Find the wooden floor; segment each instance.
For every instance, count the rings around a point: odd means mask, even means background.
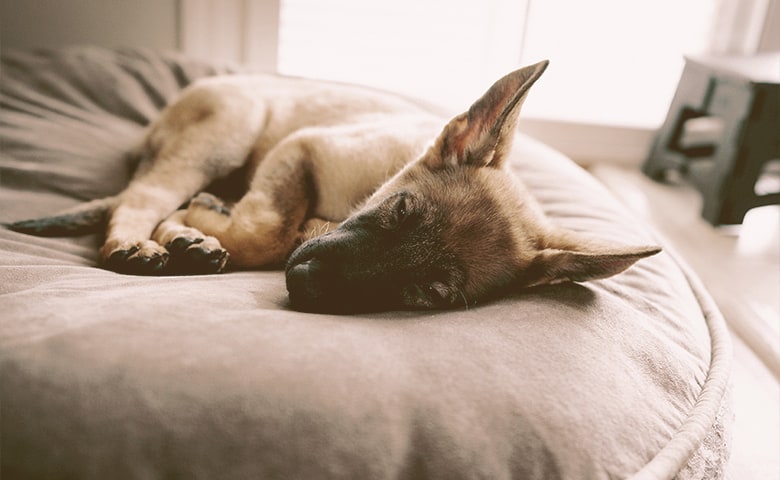
[[[698,274],[718,304],[733,334],[734,360],[732,377],[735,406],[735,425],[729,478],[736,480],[780,479],[780,341],[780,207],[774,206],[750,211],[742,226],[714,228],[700,218],[701,199],[697,191],[684,183],[662,184],[650,181],[637,170],[599,164],[590,169],[629,209],[652,225]]]

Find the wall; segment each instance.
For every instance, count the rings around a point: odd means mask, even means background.
[[[771,0],[768,7],[762,35],[760,39],[759,47],[759,51],[765,52],[776,51],[780,50],[780,0]]]
[[[267,71],[276,72],[280,0],[180,0],[181,51],[202,58],[243,63]]]
[[[65,45],[90,44],[108,47],[128,46],[167,50],[177,49],[194,57],[219,61],[241,62],[268,71],[276,70],[279,0],[0,0],[0,48],[56,47]]]
[[[0,0],[0,48],[50,47],[86,43],[110,47],[131,46],[161,49],[176,49],[179,45],[178,11],[180,0],[134,0],[130,1],[112,0]]]

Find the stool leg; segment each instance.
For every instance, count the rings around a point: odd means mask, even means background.
[[[758,195],[755,189],[757,181],[764,171],[764,166],[770,161],[778,157],[776,141],[758,131],[762,126],[750,124],[744,127],[742,146],[736,154],[734,168],[728,180],[724,185],[722,193],[723,200],[718,219],[719,224],[732,224],[741,223],[748,210],[759,206],[780,204],[780,193],[774,193]]]
[[[687,164],[687,159],[677,146],[682,130],[682,126],[686,120],[699,116],[708,102],[712,87],[709,74],[696,64],[687,63],[683,71],[676,92],[669,109],[666,119],[654,138],[649,155],[643,165],[642,170],[647,176],[656,180],[663,180],[666,170],[684,168]]]
[[[742,147],[747,123],[752,106],[753,93],[749,85],[724,81],[717,83],[707,113],[721,119],[723,123],[723,132],[706,172],[692,172],[703,196],[702,216],[713,225],[732,223],[741,223],[744,213],[739,206],[755,195],[744,198],[745,192],[741,183],[737,185],[736,170],[740,165],[749,165],[752,159],[746,157],[748,151]]]

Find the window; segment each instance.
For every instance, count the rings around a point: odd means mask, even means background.
[[[280,11],[279,56],[278,68],[281,73],[361,83],[410,94],[458,109],[465,108],[496,79],[519,64],[525,9],[524,0],[402,0],[380,1],[342,0],[323,1],[311,0],[282,0]]]
[[[496,79],[519,66],[547,58],[553,61],[543,79],[536,85],[525,106],[520,127],[580,162],[606,161],[636,164],[644,159],[653,131],[663,120],[681,72],[684,53],[746,53],[779,48],[775,16],[780,0],[498,0],[188,0],[180,2],[182,12],[181,41],[184,51],[207,58],[236,59],[266,70],[288,74],[366,84],[412,95],[450,107],[454,111],[463,110]]]
[[[538,117],[578,122],[655,128],[663,121],[684,64],[683,55],[704,52],[708,45],[715,1],[707,0],[655,0],[651,1],[591,0],[585,2],[573,0],[537,0],[530,3],[528,27],[523,50],[524,60],[547,56],[554,61],[545,77],[527,103],[525,113]]]
[[[362,83],[407,93],[462,110],[504,72],[549,57],[552,65],[527,102],[524,116],[579,122],[648,127],[655,127],[663,120],[683,64],[682,54],[701,51],[707,48],[715,3],[710,0],[660,0],[627,2],[623,0],[413,0],[374,1],[348,0],[281,0],[278,69],[283,73]]]

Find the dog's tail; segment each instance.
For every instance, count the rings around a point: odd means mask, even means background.
[[[19,232],[44,237],[77,236],[100,232],[105,229],[110,212],[117,202],[118,197],[112,196],[87,202],[76,206],[51,217],[18,221],[3,225],[8,229]]]

